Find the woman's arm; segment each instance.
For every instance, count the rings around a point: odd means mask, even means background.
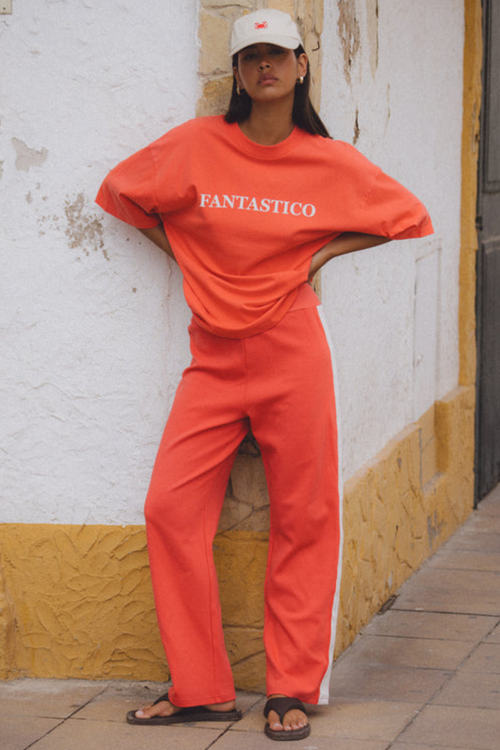
[[[140,232],[163,251],[172,259],[177,262],[163,227],[161,224],[151,228],[139,229]]]
[[[311,281],[320,268],[333,258],[346,254],[386,243],[391,240],[382,236],[348,232],[341,234],[315,253],[312,258],[309,273],[309,281]]]

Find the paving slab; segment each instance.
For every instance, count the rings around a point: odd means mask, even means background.
[[[20,679],[14,681],[0,682],[0,701],[3,716],[7,713],[11,716],[29,716],[57,718],[63,719],[68,717],[97,696],[106,691],[107,683],[76,680],[44,680]]]
[[[467,614],[491,615],[500,617],[500,577],[496,572],[461,570],[458,576],[455,570],[436,569],[426,565],[422,570],[416,573],[410,587],[405,585],[397,599],[397,609],[409,609]]]
[[[493,506],[489,506],[490,512],[483,512],[484,509],[480,507],[478,511],[472,514],[472,515],[467,522],[467,533],[479,533],[500,535],[500,519]]]
[[[73,719],[68,719],[34,745],[32,750],[141,750],[145,748],[149,750],[205,750],[213,744],[221,734],[221,730],[215,729],[210,730],[193,726],[189,727],[137,727],[122,723]]]
[[[462,549],[447,549],[442,551],[438,551],[432,559],[427,564],[429,568],[445,568],[458,570],[485,571],[495,572],[500,570],[500,552],[485,552],[476,550]],[[488,540],[488,546],[492,547],[491,540]]]
[[[33,716],[5,715],[3,703],[0,701],[2,708],[2,715],[0,718],[0,747],[4,750],[24,750],[40,739],[51,732],[61,721],[57,719],[42,718]]]
[[[363,699],[374,699],[384,701],[398,701],[423,704],[430,700],[451,676],[450,672],[442,670],[421,669],[413,667],[384,667],[376,665],[352,663],[347,659],[341,662],[333,671],[331,685],[331,698],[333,703],[340,698]]]
[[[411,667],[442,670],[456,670],[477,646],[474,642],[438,639],[408,637],[374,636],[367,634],[357,642],[350,652],[350,661],[384,667]]]
[[[486,674],[479,672],[465,672],[461,670],[449,680],[432,700],[432,704],[437,705],[459,706],[500,710],[500,680],[498,674]]]
[[[478,646],[461,668],[461,672],[478,672],[482,674],[493,673],[500,675],[500,644],[489,644],[483,643]]]
[[[487,553],[498,554],[499,550],[499,534],[472,533],[466,528],[461,527],[446,543],[446,550],[449,551],[459,549],[473,551],[479,553]]]
[[[282,741],[278,744],[274,741],[269,739],[264,733],[238,733],[231,731],[219,738],[210,750],[271,750],[276,747],[289,748],[295,750],[387,750],[387,741],[373,741],[342,739],[336,738],[333,745],[332,738],[318,737],[314,731],[306,739],[297,741]]]
[[[478,643],[490,634],[494,633],[498,618],[493,616],[484,616],[478,615],[397,610],[397,600],[395,606],[383,614],[375,617],[366,629],[364,637],[368,635],[376,635],[437,639],[443,641],[463,641]],[[497,636],[500,643],[500,627]]]
[[[340,739],[392,741],[398,736],[418,712],[419,703],[408,703],[391,701],[375,700],[371,699],[357,700],[337,699],[320,715],[311,714],[314,736],[323,736],[335,739],[335,744]]]
[[[487,638],[485,642],[490,643],[495,643],[500,644],[500,622]]]
[[[402,743],[416,743],[453,748],[459,748],[463,750],[498,750],[500,737],[500,712],[483,708],[469,708],[465,710],[461,707],[455,707],[430,705],[425,707],[419,715],[397,740]]]

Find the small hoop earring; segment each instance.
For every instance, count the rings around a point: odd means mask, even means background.
[[[301,86],[304,82],[304,77],[302,76],[300,76],[297,81]]]
[[[236,87],[236,89],[237,95],[240,96],[241,94],[241,90],[238,84]]]

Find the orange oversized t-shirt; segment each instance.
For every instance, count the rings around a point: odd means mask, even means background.
[[[314,136],[296,127],[288,138],[275,146],[264,146],[250,141],[236,124],[227,124],[222,116],[196,118],[172,130],[113,169],[101,186],[96,201],[106,211],[137,228],[150,228],[162,222],[183,276],[185,298],[197,322],[210,332],[223,337],[242,338],[262,332],[277,324],[294,303],[299,286],[306,281],[313,254],[341,232],[359,232],[399,239],[423,236],[432,233],[432,225],[424,205],[411,193],[346,143]]]

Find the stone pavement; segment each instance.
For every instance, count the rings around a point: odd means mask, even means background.
[[[375,617],[349,650],[337,662],[333,670],[331,706],[311,708],[312,734],[305,740],[284,745],[299,750],[500,750],[500,484],[444,546],[403,586],[391,608]],[[276,745],[263,734],[263,695],[245,693],[238,696],[239,707],[246,711],[243,720],[234,724],[208,723],[177,727],[134,727],[123,722],[126,711],[143,705],[164,690],[164,685],[148,683],[21,679],[0,684],[0,750],[154,750],[269,750]]]

